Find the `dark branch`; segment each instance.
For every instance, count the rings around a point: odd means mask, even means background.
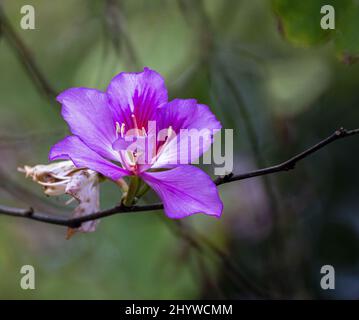
[[[52,224],[74,228],[78,228],[82,223],[106,217],[117,214],[136,212],[142,212],[159,210],[163,209],[163,204],[159,203],[158,204],[144,205],[140,206],[136,205],[129,207],[122,205],[116,206],[112,208],[88,215],[77,218],[70,218],[70,219],[60,216],[55,216],[49,215],[39,212],[35,212],[32,208],[24,209],[9,207],[0,205],[0,214],[24,218],[42,222]],[[219,178],[214,181],[217,186],[232,182],[275,173],[292,170],[298,162],[307,157],[331,143],[337,140],[354,135],[359,134],[359,129],[348,130],[341,128],[325,139],[313,146],[298,154],[284,162],[273,166],[237,175],[230,174],[226,176]]]
[[[337,140],[357,134],[359,134],[359,129],[348,130],[341,128],[325,139],[313,146],[289,159],[288,160],[277,165],[237,175],[231,174],[221,178],[215,180],[216,185],[219,185],[230,182],[247,179],[259,176],[262,176],[283,171],[288,171],[294,169],[296,164],[301,160],[321,149],[327,145]]]

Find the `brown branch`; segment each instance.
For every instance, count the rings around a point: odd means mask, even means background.
[[[136,205],[129,207],[122,205],[116,206],[112,208],[88,215],[76,218],[67,218],[60,216],[54,216],[35,211],[31,208],[25,209],[9,207],[0,205],[0,214],[17,217],[25,218],[46,223],[74,228],[78,228],[82,223],[118,214],[137,212],[142,212],[159,210],[163,209],[163,204],[159,203],[158,204],[142,205]],[[359,129],[348,130],[340,128],[331,135],[318,143],[284,162],[273,166],[236,175],[230,174],[226,176],[219,178],[214,181],[217,186],[232,182],[275,173],[292,170],[298,162],[337,140],[359,134]]]
[[[321,141],[315,145],[298,154],[284,162],[273,166],[261,169],[248,172],[243,174],[235,175],[231,174],[221,178],[215,180],[216,185],[219,185],[230,182],[247,179],[259,176],[262,176],[283,171],[288,171],[294,169],[296,164],[301,160],[321,149],[327,145],[337,140],[357,134],[359,134],[359,129],[348,130],[341,128],[325,139]]]

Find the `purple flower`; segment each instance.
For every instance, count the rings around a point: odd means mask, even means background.
[[[145,67],[142,73],[121,73],[113,78],[105,92],[87,88],[71,88],[60,94],[57,99],[62,105],[62,116],[68,124],[73,135],[67,137],[52,147],[49,156],[49,160],[65,159],[72,160],[75,166],[94,170],[115,181],[127,176],[138,176],[156,192],[163,202],[166,215],[171,218],[182,218],[197,213],[203,213],[219,217],[224,209],[216,187],[208,175],[190,164],[210,148],[214,132],[222,126],[206,105],[199,104],[193,99],[176,99],[169,102],[164,79],[156,72]],[[200,142],[192,143],[188,149],[190,134],[192,130],[203,133]]]

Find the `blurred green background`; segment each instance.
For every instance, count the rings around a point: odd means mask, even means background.
[[[195,98],[210,106],[225,128],[234,128],[235,174],[270,165],[286,159],[324,138],[340,127],[354,128],[359,126],[359,65],[355,64],[358,45],[358,4],[354,1],[324,1],[336,6],[338,17],[338,29],[334,32],[319,30],[321,0],[292,1],[240,0],[134,0],[74,0],[54,1],[6,0],[1,2],[0,45],[0,204],[22,207],[32,206],[45,212],[71,214],[63,199],[46,198],[39,187],[16,171],[18,166],[46,163],[49,147],[69,132],[53,96],[70,86],[105,88],[111,78],[121,71],[140,71],[145,66],[155,69],[165,77],[171,98]],[[300,163],[294,171],[219,186],[225,209],[221,220],[201,215],[190,217],[177,224],[165,218],[162,211],[120,215],[103,219],[95,233],[77,235],[66,241],[64,228],[4,216],[0,216],[0,299],[109,299],[274,298],[359,298],[359,263],[358,138],[354,137],[333,144]],[[25,264],[34,265],[36,272],[36,290],[21,290],[20,285],[20,267]],[[320,286],[320,267],[326,264],[333,265],[336,271],[336,289],[324,291]],[[101,185],[101,208],[109,208],[119,201],[120,193],[110,182]],[[36,30],[21,30],[20,7],[32,3],[36,13]],[[41,75],[32,69],[28,59],[33,60]],[[156,201],[150,194],[144,201]]]

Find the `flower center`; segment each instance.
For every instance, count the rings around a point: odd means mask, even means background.
[[[136,174],[139,170],[139,158],[143,152],[150,152],[150,155],[145,157],[147,161],[154,162],[159,156],[164,149],[176,134],[171,125],[167,129],[166,135],[162,141],[158,141],[156,136],[154,141],[150,138],[147,139],[148,135],[144,127],[140,128],[135,114],[131,114],[132,128],[130,131],[126,129],[125,123],[116,122],[116,138],[122,137],[121,138],[125,139],[127,133],[128,134],[138,137],[142,137],[146,140],[141,142],[146,144],[146,146],[141,146],[139,150],[137,148],[134,150],[127,150],[123,149],[119,151],[122,163],[125,168],[132,171]],[[147,146],[151,141],[154,146]]]
[[[136,148],[136,150],[124,150],[119,152],[122,160],[123,165],[127,167],[130,170],[136,172],[138,171],[138,163],[137,165],[139,155]],[[145,128],[139,129],[137,120],[135,114],[131,114],[131,118],[133,126],[134,134],[134,135],[138,137],[141,136],[147,136],[147,134]],[[116,122],[116,138],[125,138],[126,125],[123,123]]]

